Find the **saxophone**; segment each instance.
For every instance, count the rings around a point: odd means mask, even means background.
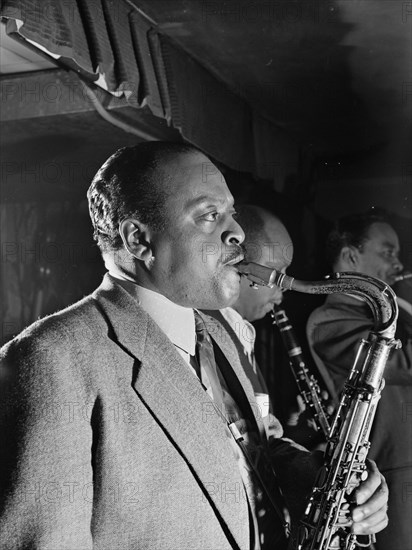
[[[326,439],[328,438],[331,429],[329,417],[325,410],[319,384],[315,376],[310,374],[306,365],[302,351],[291,324],[284,309],[274,305],[271,315],[280,332],[282,340],[288,354],[291,370],[299,391],[305,403],[312,412],[317,429],[321,429]]]
[[[346,382],[339,405],[334,418],[324,456],[324,463],[319,471],[300,523],[295,546],[295,550],[353,550],[357,547],[368,547],[373,541],[373,537],[353,535],[350,530],[350,516],[351,494],[361,481],[367,478],[366,458],[370,446],[369,435],[384,382],[383,373],[390,351],[400,347],[400,343],[394,339],[398,309],[395,293],[384,282],[369,276],[353,272],[336,273],[323,281],[309,282],[299,281],[275,270],[256,264],[246,262],[238,265],[239,271],[255,284],[272,287],[276,285],[284,289],[317,294],[343,293],[358,296],[370,306],[374,319],[374,327],[367,339],[361,341],[354,363]]]

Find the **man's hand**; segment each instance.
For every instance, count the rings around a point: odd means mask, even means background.
[[[289,413],[289,417],[284,425],[284,435],[311,450],[324,450],[326,443],[325,436],[314,416],[315,413],[313,407],[307,407],[301,395],[297,395],[296,402],[297,407],[294,411]],[[321,396],[326,414],[331,417],[334,411],[334,406],[333,402],[326,391],[322,391]]]
[[[367,460],[368,472],[368,478],[359,485],[354,495],[357,506],[352,511],[352,517],[353,521],[352,528],[352,533],[357,534],[368,535],[376,533],[384,529],[388,523],[387,509],[388,501],[388,489],[385,479],[380,473],[375,463],[371,460]]]

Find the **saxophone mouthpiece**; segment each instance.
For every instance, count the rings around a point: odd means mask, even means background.
[[[294,279],[279,271],[253,262],[242,261],[237,266],[238,271],[249,279],[253,283],[260,286],[265,286],[271,288],[277,286],[285,290],[291,290]]]

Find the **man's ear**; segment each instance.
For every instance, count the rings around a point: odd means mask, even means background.
[[[352,246],[346,246],[342,248],[340,255],[341,261],[344,265],[346,265],[349,270],[355,270],[358,264],[358,260],[359,252],[357,248]]]
[[[122,221],[119,226],[119,232],[126,250],[137,259],[146,262],[150,261],[153,255],[150,240],[150,232],[147,226],[135,219],[129,218]]]

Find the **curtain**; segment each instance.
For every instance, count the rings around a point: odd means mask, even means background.
[[[250,172],[256,177],[273,181],[279,192],[289,174],[296,172],[298,146],[284,131],[257,111],[172,41],[161,33],[139,12],[123,0],[56,0],[47,3],[31,0],[3,0],[0,14],[8,19],[7,29],[10,34],[16,33],[44,49],[63,63],[67,60],[92,81],[112,94],[125,96],[130,104],[137,108],[148,107],[155,116],[163,118],[180,131],[183,137],[222,163],[238,171]]]

